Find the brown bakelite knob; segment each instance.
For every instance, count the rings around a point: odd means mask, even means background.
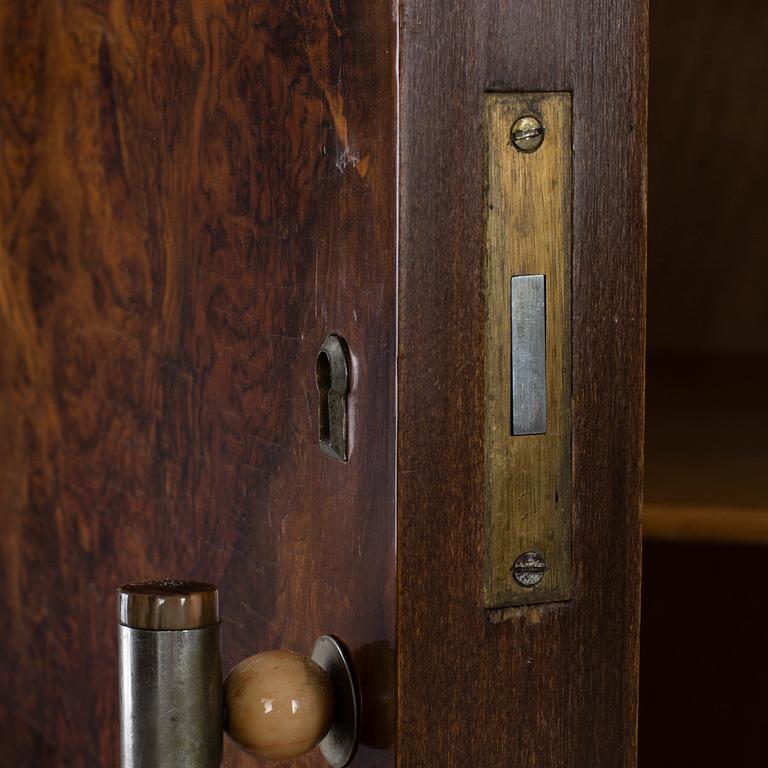
[[[327,734],[332,722],[334,710],[333,689],[326,673],[311,658],[289,651],[275,650],[261,653],[243,660],[232,669],[226,679],[224,689],[228,733],[242,749],[259,758],[275,760],[286,760],[302,755],[317,745]]]

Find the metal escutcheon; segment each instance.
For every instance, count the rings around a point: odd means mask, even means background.
[[[320,743],[319,747],[327,763],[334,768],[343,768],[349,764],[354,756],[358,745],[360,721],[360,708],[359,691],[348,652],[341,642],[332,636],[324,635],[316,641],[311,657],[327,674],[333,686],[335,699],[334,720],[329,732]]]

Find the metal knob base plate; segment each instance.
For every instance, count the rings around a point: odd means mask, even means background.
[[[359,739],[360,717],[360,705],[359,692],[349,652],[338,639],[328,635],[323,635],[316,641],[311,657],[327,674],[334,688],[335,702],[335,713],[333,723],[328,733],[320,743],[319,747],[327,763],[333,768],[343,768],[350,763],[356,751]]]

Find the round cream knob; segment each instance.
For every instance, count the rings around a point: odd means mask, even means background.
[[[241,748],[257,757],[274,760],[284,760],[298,757],[316,746],[328,733],[334,714],[333,688],[325,672],[311,658],[289,651],[275,650],[261,653],[243,660],[231,670],[224,684],[224,691],[228,732]]]

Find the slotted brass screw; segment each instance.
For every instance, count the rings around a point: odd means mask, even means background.
[[[545,559],[540,553],[533,551],[528,551],[518,556],[515,561],[511,569],[515,580],[522,586],[527,587],[535,587],[543,578],[548,569]]]
[[[525,153],[531,153],[536,151],[543,143],[545,130],[541,122],[536,118],[532,116],[523,116],[514,123],[511,129],[511,142],[518,151]]]

